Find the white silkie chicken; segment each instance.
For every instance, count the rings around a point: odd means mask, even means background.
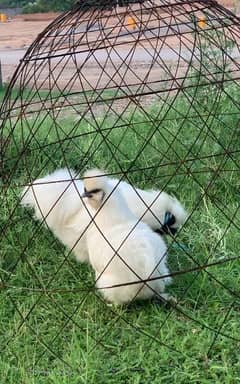
[[[170,283],[171,279],[167,265],[166,260],[167,249],[162,237],[153,232],[150,227],[136,218],[129,208],[119,188],[113,190],[111,182],[100,170],[94,169],[86,172],[84,176],[84,192],[83,197],[86,201],[86,207],[93,221],[87,232],[87,245],[90,262],[95,271],[96,279],[96,285],[101,291],[106,300],[115,304],[121,304],[129,302],[135,299],[147,299],[155,295],[166,300],[168,299],[168,294],[165,293],[165,285]],[[150,278],[157,278],[154,280],[146,282]]]
[[[162,237],[153,232],[151,228],[136,218],[129,208],[124,197],[122,195],[121,190],[117,188],[113,190],[111,181],[100,170],[94,169],[85,173],[84,178],[84,191],[83,196],[86,200],[86,207],[93,219],[93,221],[87,233],[87,245],[90,262],[94,269],[96,274],[96,284],[106,299],[111,302],[117,304],[121,304],[129,302],[135,299],[147,299],[155,295],[168,300],[168,295],[164,293],[165,289],[165,285],[170,283],[171,279],[166,262],[166,257],[167,249]],[[147,280],[155,277],[157,279],[143,283],[142,280]]]
[[[35,216],[38,220],[43,221],[46,225],[64,245],[74,252],[77,260],[81,262],[88,262],[88,253],[86,245],[85,231],[90,221],[89,216],[82,202],[81,195],[83,192],[83,184],[81,180],[77,180],[74,171],[66,169],[60,169],[47,176],[36,180],[30,185],[23,189],[21,204],[26,207],[30,207],[34,209]]]
[[[83,182],[77,178],[75,171],[64,168],[57,170],[49,175],[36,180],[30,185],[23,189],[21,205],[33,208],[37,219],[44,222],[60,241],[66,246],[73,251],[78,261],[83,262],[88,261],[88,252],[86,246],[86,232],[90,219],[83,204],[81,197],[83,190]],[[108,182],[112,189],[116,189],[120,190],[129,208],[137,218],[148,224],[152,229],[161,234],[166,233],[174,234],[186,219],[186,212],[178,200],[161,191],[145,191],[134,187],[126,182],[114,178],[108,178]]]
[[[136,217],[140,219],[151,227],[155,231],[161,234],[170,234],[175,235],[177,231],[184,223],[187,217],[187,213],[179,201],[175,198],[163,191],[148,190],[146,191],[133,186],[124,181],[119,182],[119,180],[110,178],[109,181],[113,188],[117,186],[120,190],[126,201],[130,209]]]

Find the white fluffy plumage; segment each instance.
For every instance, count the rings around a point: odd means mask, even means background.
[[[90,219],[81,198],[84,186],[82,181],[77,178],[76,174],[73,170],[64,168],[56,171],[42,178],[36,180],[30,185],[23,189],[21,203],[23,206],[33,208],[37,219],[45,222],[48,227],[63,244],[73,251],[78,261],[83,262],[88,262],[88,253],[86,245],[86,229],[89,225]],[[112,189],[120,190],[129,208],[137,218],[149,225],[153,230],[159,230],[164,222],[164,217],[167,211],[171,213],[175,216],[175,222],[171,227],[177,229],[183,224],[187,217],[186,212],[178,200],[161,191],[145,191],[134,187],[124,181],[120,181],[117,179],[108,178],[108,182]]]
[[[171,225],[171,228],[177,229],[183,225],[187,218],[187,214],[185,210],[181,204],[176,198],[171,196],[163,191],[147,190],[148,191],[142,190],[131,185],[124,181],[121,181],[119,185],[121,192],[125,199],[129,207],[137,218],[141,218],[141,220],[150,226],[154,230],[160,229],[164,222],[164,218],[167,211],[174,215],[175,219],[175,223]],[[109,182],[114,187],[119,183],[119,179],[110,179]]]
[[[30,185],[23,189],[21,204],[26,207],[30,207],[34,209],[36,219],[44,222],[47,226],[63,244],[73,251],[78,261],[83,262],[88,262],[88,252],[86,246],[86,235],[85,230],[90,221],[90,217],[86,210],[81,198],[83,191],[83,184],[81,180],[77,180],[74,171],[66,169],[59,169],[51,174],[36,180]]]
[[[146,299],[151,297],[157,295],[166,299],[165,289],[165,285],[171,283],[171,277],[160,278],[158,277],[170,274],[166,262],[166,256],[167,248],[162,238],[151,230],[149,226],[138,220],[130,210],[118,187],[113,191],[111,183],[101,170],[94,169],[86,172],[84,176],[84,193],[83,195],[87,202],[87,208],[93,219],[93,221],[87,233],[87,245],[89,253],[90,262],[95,271],[96,277],[96,284],[105,298],[109,301],[115,304],[121,304],[129,302],[135,299]],[[148,282],[144,284],[142,281],[151,278],[159,278]],[[135,284],[130,284],[134,282],[138,282]]]

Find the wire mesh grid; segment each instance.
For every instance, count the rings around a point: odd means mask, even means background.
[[[126,382],[129,373],[143,377],[131,382],[156,382],[159,366],[175,382],[167,368],[178,374],[187,360],[191,371],[196,365],[211,368],[210,361],[221,364],[232,360],[235,378],[239,367],[237,363],[239,292],[239,119],[240,37],[239,18],[213,1],[161,1],[106,7],[104,3],[96,9],[79,3],[70,11],[60,16],[47,27],[31,45],[18,67],[7,89],[1,108],[1,275],[2,331],[1,354],[6,357],[9,367],[22,367],[35,376],[67,376],[82,375],[91,365],[88,382],[105,381],[114,375],[116,382]],[[164,216],[160,218],[154,210],[154,201],[149,207],[139,191],[150,189],[175,195],[188,211],[188,219],[175,235],[164,236],[173,283],[168,290],[176,299],[163,306],[154,301],[135,301],[124,307],[109,306],[98,288],[90,265],[76,263],[70,253],[75,253],[85,232],[80,228],[70,247],[56,227],[68,219],[63,231],[74,231],[76,212],[82,202],[83,175],[86,170],[95,167],[104,169],[108,177],[118,180],[113,189],[119,189],[124,180],[158,222],[153,229],[160,231],[164,225]],[[38,186],[43,186],[43,201],[35,194],[35,209],[42,220],[33,220],[33,211],[21,208],[22,190],[38,179]],[[54,226],[50,220],[51,215],[65,197],[67,204]],[[67,176],[60,179],[49,178],[56,169],[64,169]],[[166,276],[143,279],[145,286]],[[51,192],[58,188],[58,197],[49,203]],[[186,382],[186,376],[178,377],[178,383]],[[121,290],[125,285],[120,283],[114,286]],[[153,198],[158,199],[161,193],[156,192]],[[210,381],[216,377],[208,372]],[[115,257],[119,257],[119,249],[115,250]],[[159,364],[159,352],[163,358]]]

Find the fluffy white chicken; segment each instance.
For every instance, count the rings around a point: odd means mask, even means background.
[[[76,174],[73,170],[64,168],[56,171],[42,178],[37,179],[23,190],[21,204],[33,208],[37,219],[44,222],[53,232],[58,239],[66,246],[73,251],[78,261],[83,262],[88,262],[88,252],[86,246],[86,231],[89,225],[90,219],[81,199],[83,191],[83,182],[77,178]],[[134,187],[126,182],[116,179],[108,178],[108,183],[111,188],[120,190],[129,208],[137,218],[148,224],[152,229],[161,234],[166,233],[175,233],[179,227],[183,224],[187,217],[186,212],[178,200],[161,191],[145,191]]]
[[[100,170],[94,169],[86,172],[84,176],[84,192],[83,196],[86,200],[86,207],[93,221],[87,233],[87,245],[89,253],[90,262],[95,271],[96,277],[96,285],[101,291],[106,300],[116,304],[121,304],[129,302],[135,299],[146,299],[155,295],[167,299],[168,295],[164,293],[165,289],[165,285],[171,282],[171,277],[160,277],[165,275],[169,275],[169,271],[166,263],[166,255],[167,249],[162,237],[153,232],[150,227],[136,218],[129,208],[119,188],[113,190],[111,182]],[[146,282],[150,278],[158,278],[158,279]]]
[[[178,200],[163,191],[148,190],[146,191],[133,186],[124,181],[119,182],[119,179],[108,179],[113,188],[119,185],[120,190],[126,201],[129,207],[136,217],[139,218],[157,232],[161,234],[165,234],[169,233],[174,235],[177,231],[184,223],[186,221],[187,215],[186,211]]]
[[[86,246],[86,229],[90,221],[89,216],[82,201],[81,196],[83,192],[83,185],[82,181],[77,179],[74,171],[66,169],[59,169],[51,174],[36,180],[30,185],[23,189],[21,204],[26,207],[30,207],[34,209],[35,217],[39,220],[44,222],[47,226],[63,244],[73,251],[78,261],[83,262],[88,262],[88,252]]]

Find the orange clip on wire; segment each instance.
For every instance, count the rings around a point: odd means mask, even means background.
[[[204,29],[206,26],[206,20],[205,16],[200,16],[198,19],[198,24],[199,28]]]

